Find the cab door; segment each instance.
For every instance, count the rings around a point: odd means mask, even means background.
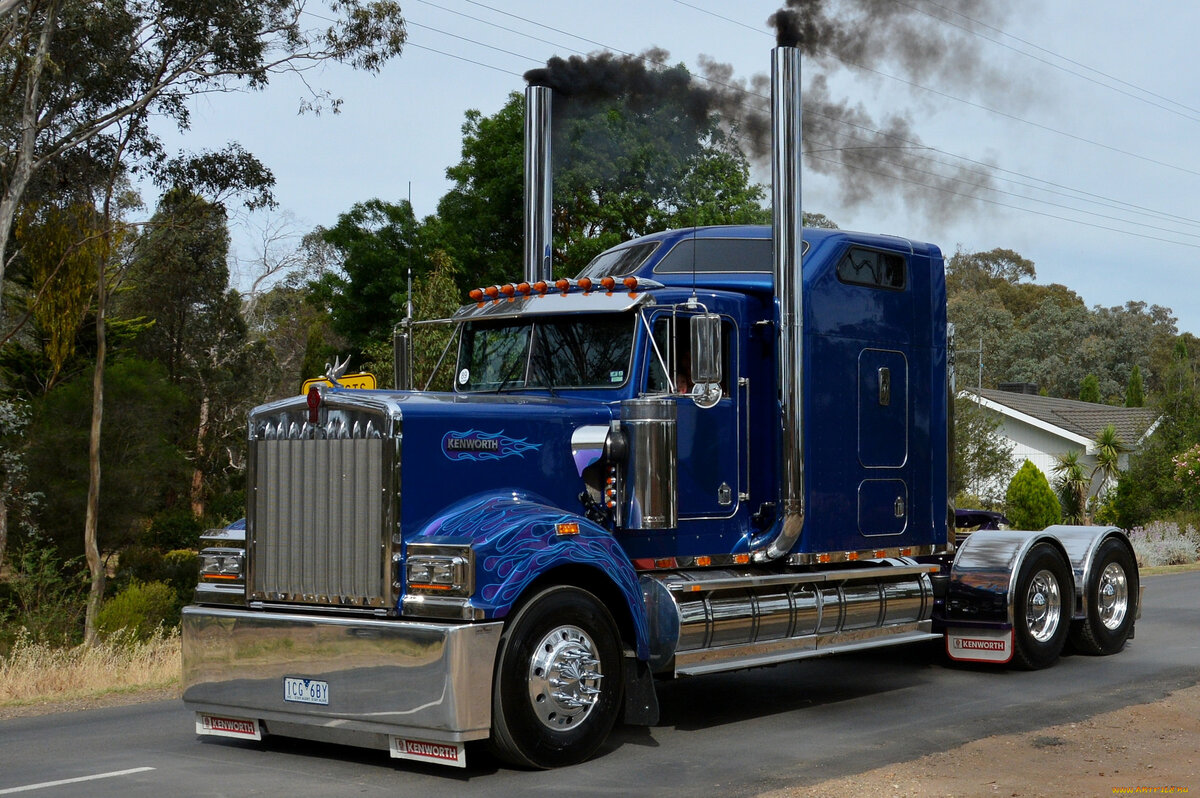
[[[712,407],[700,407],[693,399],[686,325],[692,313],[667,311],[656,315],[651,322],[659,352],[649,351],[647,394],[668,395],[677,403],[677,501],[680,520],[721,519],[730,518],[737,512],[745,487],[743,460],[744,395],[737,371],[739,364],[736,328],[731,319],[722,317],[722,334],[724,362],[720,397]],[[659,356],[674,376],[669,384],[665,377]]]

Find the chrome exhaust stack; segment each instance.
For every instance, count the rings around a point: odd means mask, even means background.
[[[781,413],[780,490],[781,527],[767,547],[757,553],[757,560],[773,560],[788,554],[800,536],[805,518],[805,487],[803,411],[803,310],[801,168],[802,117],[801,113],[801,51],[796,46],[778,46],[772,52],[772,119],[773,269],[778,318],[777,380]]]
[[[529,85],[526,89],[524,167],[525,177],[524,252],[524,280],[532,284],[540,280],[552,282],[552,202],[551,131],[552,89],[546,86]]]

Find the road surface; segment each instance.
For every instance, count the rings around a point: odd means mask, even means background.
[[[563,795],[748,796],[790,785],[805,785],[949,749],[969,740],[1080,720],[1094,714],[1158,699],[1170,691],[1200,682],[1200,572],[1148,577],[1143,616],[1126,651],[1111,657],[1067,656],[1050,670],[1029,673],[947,665],[929,644],[805,661],[777,667],[695,678],[661,685],[662,721],[655,728],[620,727],[593,761],[554,772],[523,772],[500,766],[480,747],[469,748],[466,771],[389,759],[385,752],[271,738],[259,743],[195,737],[192,715],[177,700],[0,721],[0,795],[118,797],[159,796],[418,796],[422,798]]]

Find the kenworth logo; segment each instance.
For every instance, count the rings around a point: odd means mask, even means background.
[[[515,439],[504,435],[502,431],[494,433],[489,433],[477,430],[469,430],[464,432],[454,431],[447,432],[442,441],[443,452],[448,459],[456,461],[463,460],[497,460],[512,456],[524,457],[525,452],[538,450],[542,444],[527,443],[526,439]]]
[[[959,649],[994,651],[1004,651],[1006,648],[1006,640],[1000,640],[980,639],[966,638],[956,638],[954,641],[954,648]]]

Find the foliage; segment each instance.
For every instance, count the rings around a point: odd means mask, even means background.
[[[1060,502],[1064,519],[1068,523],[1079,524],[1086,523],[1087,499],[1091,481],[1080,459],[1083,453],[1077,449],[1057,456],[1053,471],[1056,476],[1054,486]]]
[[[1088,396],[1102,402],[1120,402],[1135,365],[1149,390],[1157,390],[1165,369],[1161,350],[1176,337],[1175,320],[1167,308],[1128,301],[1124,306],[1088,308],[1079,296],[1063,285],[1038,285],[1031,282],[1037,274],[1033,263],[1008,249],[972,254],[960,250],[947,261],[948,317],[955,325],[960,352],[982,348],[983,387],[994,387],[1001,382],[1036,382],[1050,396],[1073,398],[1079,396],[1080,387],[1089,373],[1096,376],[1098,393]],[[976,385],[979,358],[959,357],[957,378],[960,385]]]
[[[310,286],[312,303],[328,312],[335,332],[344,337],[354,353],[361,355],[372,343],[390,342],[392,330],[404,315],[409,269],[418,278],[431,269],[421,228],[407,200],[396,204],[373,199],[356,204],[347,212],[340,215],[332,228],[318,228],[313,234],[332,250],[339,263],[339,268],[327,271]]]
[[[78,557],[63,563],[50,543],[37,535],[30,535],[14,549],[7,586],[11,601],[6,609],[0,607],[0,619],[6,632],[22,627],[33,641],[57,646],[77,643],[80,638],[87,588],[87,574]]]
[[[28,472],[25,450],[27,445],[26,431],[30,421],[30,411],[27,403],[19,399],[0,400],[0,567],[3,566],[10,536],[10,528],[28,524],[30,514],[42,498],[42,493],[27,490]]]
[[[162,116],[186,130],[190,122],[190,99],[203,94],[263,88],[275,74],[303,71],[323,62],[338,61],[372,73],[401,51],[406,35],[399,7],[393,0],[337,0],[320,16],[303,13],[303,3],[281,0],[247,3],[236,0],[203,0],[92,3],[81,0],[50,0],[23,4],[6,25],[12,44],[0,52],[0,126],[0,150],[17,155],[0,163],[0,279],[4,265],[11,221],[28,188],[37,193],[30,179],[43,174],[42,192],[50,192],[54,181],[46,173],[69,163],[112,175],[128,158],[139,162],[165,185],[181,185],[196,190],[215,185],[269,186],[271,179],[261,164],[235,144],[220,152],[169,159],[147,120]],[[336,98],[315,90],[305,106],[317,110],[338,105]],[[251,202],[270,202],[270,195],[263,190]],[[312,20],[326,20],[328,27],[307,27]]]
[[[1145,402],[1144,386],[1140,368],[1136,363],[1133,366],[1125,395],[1125,406],[1131,408],[1144,406]]]
[[[100,232],[102,223],[92,205],[80,202],[63,208],[52,205],[44,207],[28,206],[17,221],[14,239],[20,244],[30,284],[29,309],[45,339],[44,348],[51,372],[44,377],[47,388],[54,384],[69,358],[74,355],[76,336],[90,307],[96,279],[97,263],[107,256],[107,242]]]
[[[1080,401],[1099,404],[1102,401],[1100,392],[1099,381],[1095,374],[1088,374],[1083,378],[1078,397]]]
[[[969,397],[959,396],[954,401],[954,468],[959,491],[968,491],[977,500],[968,505],[956,499],[957,506],[980,506],[985,509],[994,509],[999,507],[1003,499],[1002,491],[1007,477],[1013,468],[1012,446],[999,432],[1000,422],[996,415],[985,410]]]
[[[97,630],[101,638],[108,639],[121,630],[134,639],[144,641],[151,637],[160,626],[172,627],[178,623],[179,612],[175,590],[163,582],[139,582],[135,581],[102,604],[97,617]]]
[[[1188,526],[1181,530],[1178,524],[1171,522],[1154,522],[1142,527],[1136,527],[1130,530],[1129,535],[1139,566],[1144,567],[1185,564],[1195,562],[1200,556],[1200,539],[1195,528]]]
[[[554,153],[554,259],[557,275],[574,275],[598,253],[631,237],[658,230],[697,224],[769,222],[761,205],[764,190],[750,181],[749,165],[733,137],[719,129],[715,117],[697,120],[675,99],[649,104],[634,91],[617,98],[575,99],[556,117]],[[455,185],[439,202],[435,238],[457,264],[463,285],[508,282],[516,277],[522,261],[523,157],[523,96],[513,93],[503,108],[490,118],[469,110],[463,128],[462,160],[446,172]],[[686,70],[681,66],[652,70],[654,79],[689,81]]]
[[[1009,519],[1012,527],[1019,529],[1040,530],[1048,526],[1059,522],[1062,515],[1060,505],[1045,476],[1031,461],[1027,459],[1011,480],[1005,495],[1005,514]]]
[[[1174,465],[1174,479],[1178,483],[1183,494],[1193,509],[1200,509],[1200,443],[1171,458]]]
[[[165,505],[169,496],[186,495],[186,462],[172,442],[179,414],[186,403],[181,390],[170,384],[163,366],[127,357],[110,365],[105,381],[108,397],[101,443],[101,461],[104,472],[104,489],[100,496],[99,544],[102,551],[113,551],[137,538],[137,520],[148,516]],[[30,436],[39,443],[27,455],[30,487],[46,494],[37,514],[39,526],[68,557],[80,552],[79,524],[84,515],[88,482],[88,441],[92,394],[92,374],[87,371],[34,403]]]
[[[419,390],[428,385],[431,390],[451,390],[454,353],[445,350],[454,333],[453,326],[448,324],[423,324],[413,326],[411,343],[412,353],[413,387]],[[425,321],[449,318],[460,306],[460,293],[454,280],[455,268],[443,251],[437,250],[431,256],[432,270],[415,281],[412,292],[414,321]],[[392,348],[389,342],[372,347],[366,369],[375,373],[386,385],[391,386],[393,369]],[[435,375],[435,369],[445,353],[445,362],[441,362],[441,370]]]

